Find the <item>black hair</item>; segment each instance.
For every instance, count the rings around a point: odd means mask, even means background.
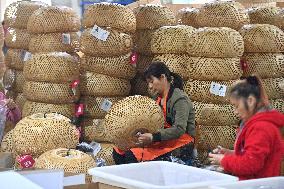
[[[155,61],[157,62],[152,62],[144,72],[144,79],[150,79],[152,75],[153,76],[157,78],[160,78],[163,73],[166,76],[167,80],[174,88],[178,88],[182,90],[183,90],[183,79],[177,73],[171,72],[167,66],[162,62],[161,62]]]
[[[241,77],[242,82],[239,82],[232,87],[230,91],[230,96],[233,96],[237,98],[242,98],[246,99],[251,95],[255,97],[257,102],[255,109],[255,110],[262,107],[268,107],[269,105],[268,99],[266,93],[264,89],[261,81],[258,76],[250,76],[246,77]],[[245,107],[248,111],[248,105],[246,101],[245,103]]]

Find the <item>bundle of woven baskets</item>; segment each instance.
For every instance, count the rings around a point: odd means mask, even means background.
[[[185,50],[182,46],[186,43],[185,39],[189,36],[193,29],[192,27],[180,26],[176,26],[176,19],[174,14],[169,8],[159,5],[152,5],[148,4],[146,5],[142,5],[134,9],[134,13],[136,17],[137,23],[137,30],[135,34],[134,40],[135,46],[135,50],[138,54],[137,69],[137,74],[132,81],[132,89],[131,94],[147,95],[150,96],[147,89],[147,83],[143,79],[143,73],[153,60],[155,54],[157,55],[161,53],[166,54],[156,58],[156,60],[160,59],[160,61],[166,61],[174,68],[181,71],[183,66],[178,64],[184,60],[184,57],[178,57],[178,55],[170,55],[170,53],[175,53],[178,51],[180,52]],[[174,45],[171,44],[174,40]]]
[[[29,45],[31,38],[31,36],[27,29],[27,24],[29,19],[34,12],[38,9],[47,5],[40,2],[19,1],[11,4],[6,8],[4,15],[4,19],[5,27],[7,27],[7,33],[5,37],[5,45],[9,48],[4,60],[7,69],[3,79],[7,81],[7,85],[4,85],[5,89],[8,90],[7,96],[15,99],[17,104],[21,110],[26,99],[23,96],[23,86],[25,81],[23,76],[23,72],[24,62],[26,62],[29,56]]]
[[[283,43],[284,45],[283,36],[284,32],[279,28],[273,25],[263,24],[254,24],[245,26],[241,29],[241,33],[244,39],[245,45],[245,53],[242,59],[246,66],[244,70],[244,77],[253,74],[257,74],[262,80],[265,89],[273,107],[283,112],[283,103],[284,95],[282,87],[284,82],[284,66]]]
[[[24,69],[24,75],[26,82],[24,86],[24,96],[28,99],[23,108],[25,111],[22,116],[28,116],[38,112],[44,113],[55,112],[62,114],[70,118],[74,116],[75,110],[75,104],[78,100],[80,95],[78,87],[73,85],[79,81],[79,67],[78,65],[79,59],[76,53],[79,49],[79,36],[78,32],[80,28],[80,20],[78,15],[71,8],[51,6],[45,6],[36,10],[30,17],[27,23],[27,30],[32,36],[28,47],[32,55],[25,64]]]
[[[82,23],[85,29],[81,37],[80,50],[85,54],[81,57],[80,68],[82,72],[80,90],[82,96],[80,102],[84,104],[84,113],[83,120],[81,124],[82,128],[82,133],[86,141],[105,142],[111,142],[105,129],[104,119],[109,109],[115,106],[116,102],[124,98],[129,95],[131,86],[129,81],[136,75],[136,69],[131,63],[133,44],[133,40],[132,36],[136,29],[136,18],[132,11],[128,7],[117,4],[107,3],[97,3],[89,6],[84,13]],[[110,166],[114,164],[112,158],[112,146],[110,143],[110,147],[103,147],[101,151],[102,155],[98,156],[106,160]]]

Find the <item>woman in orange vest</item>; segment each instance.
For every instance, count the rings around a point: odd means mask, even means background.
[[[150,93],[157,97],[155,99],[158,105],[159,104],[163,111],[165,120],[164,128],[159,130],[157,133],[137,133],[138,143],[137,148],[133,148],[127,151],[123,151],[115,147],[113,153],[113,157],[116,164],[134,163],[144,161],[160,160],[161,161],[171,161],[171,157],[175,157],[179,158],[185,162],[188,162],[192,157],[194,147],[195,125],[195,119],[193,105],[188,96],[188,95],[183,92],[183,82],[180,76],[177,74],[170,72],[169,68],[162,62],[154,62],[144,71],[144,76],[147,82]]]

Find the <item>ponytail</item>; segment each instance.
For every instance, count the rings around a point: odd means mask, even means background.
[[[172,72],[170,72],[171,78],[171,83],[174,88],[180,88],[178,89],[183,90],[183,81],[180,75],[176,73]]]

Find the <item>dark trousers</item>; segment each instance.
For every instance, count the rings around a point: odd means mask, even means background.
[[[183,146],[172,151],[162,155],[152,160],[153,161],[172,161],[171,156],[173,156],[179,158],[183,161],[186,162],[192,159],[192,155],[194,147],[194,143],[190,143]],[[137,163],[139,162],[134,155],[131,150],[126,151],[124,155],[121,155],[114,150],[113,151],[113,158],[116,164],[118,165],[120,164]]]

